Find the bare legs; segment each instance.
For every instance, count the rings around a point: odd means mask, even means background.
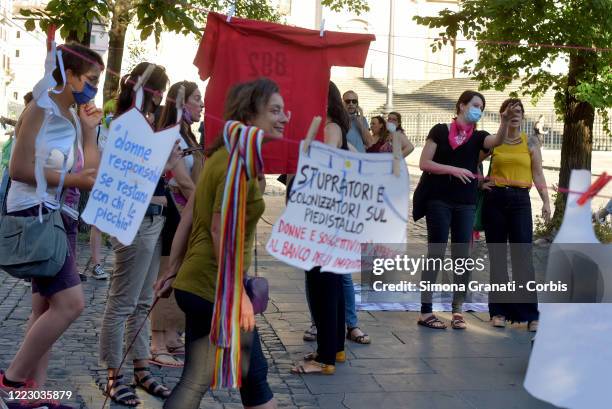
[[[48,298],[43,297],[36,292],[32,297],[32,314],[29,321],[28,328],[20,348],[6,372],[6,377],[12,381],[21,382],[32,379],[41,387],[45,382],[50,350],[54,344],[71,324],[79,317],[84,308],[84,297],[81,284],[61,291]]]

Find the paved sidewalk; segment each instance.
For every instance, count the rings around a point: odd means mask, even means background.
[[[96,281],[90,277],[83,285],[86,303],[86,310],[54,346],[49,366],[49,381],[45,389],[72,391],[73,397],[62,402],[76,408],[101,409],[104,399],[102,392],[106,378],[106,371],[98,365],[98,338],[108,290],[108,281]],[[295,408],[306,409],[318,407],[316,397],[312,396],[303,380],[290,374],[291,361],[289,355],[274,330],[264,317],[258,316],[257,323],[262,341],[263,352],[270,364],[268,380],[278,402],[280,408]],[[0,368],[5,369],[15,354],[22,340],[31,307],[30,287],[0,271]],[[209,391],[199,407],[209,409],[234,409],[241,408],[239,391]],[[166,368],[160,369],[152,367],[154,374],[170,387],[175,385],[181,374],[181,369]],[[145,402],[139,408],[162,408],[162,401],[147,395],[143,390],[137,390],[137,394]],[[81,271],[88,261],[89,251],[87,243],[81,242],[78,249],[78,264]],[[104,247],[105,269],[110,272],[112,266],[112,251]],[[131,365],[126,365],[124,373],[129,383],[131,380]],[[120,405],[110,404],[110,408],[124,408]]]
[[[310,325],[304,294],[304,272],[280,263],[268,256],[264,249],[271,227],[266,223],[275,221],[284,206],[283,192],[271,183],[266,199],[267,209],[258,228],[258,272],[270,281],[272,301],[267,312],[258,321],[264,352],[270,365],[269,381],[281,408],[363,408],[512,409],[542,409],[552,407],[530,397],[522,386],[530,349],[531,336],[524,325],[515,325],[503,330],[491,328],[486,314],[467,313],[468,331],[434,331],[416,326],[417,312],[359,312],[360,325],[372,338],[372,344],[367,346],[347,342],[348,363],[338,365],[335,376],[295,376],[288,373],[292,364],[314,348],[315,344],[302,341],[303,331]],[[96,281],[90,278],[83,286],[86,297],[86,310],[54,347],[50,364],[48,390],[71,390],[75,396],[68,403],[75,407],[97,409],[102,407],[103,397],[100,389],[104,383],[105,371],[97,365],[98,338],[108,285],[106,281]],[[20,344],[30,310],[30,288],[0,272],[0,368],[6,368]],[[241,408],[238,391],[207,393],[201,408]],[[171,387],[180,377],[180,369],[157,369],[153,372]],[[409,223],[411,241],[425,241],[424,225]],[[145,402],[142,408],[160,408],[162,402],[138,390],[139,395]],[[84,267],[90,254],[85,242],[79,245],[79,266]],[[107,271],[112,267],[112,253],[105,249]],[[449,313],[441,313],[441,317],[448,321]],[[126,367],[125,375],[132,373]]]
[[[488,323],[488,314],[468,313],[465,318],[469,326],[468,331],[438,331],[416,326],[417,312],[363,312],[358,313],[361,327],[372,337],[372,345],[360,345],[347,341],[347,364],[338,364],[335,376],[303,376],[310,395],[315,396],[320,408],[335,408],[488,409],[541,409],[553,407],[531,397],[522,386],[530,351],[531,333],[527,332],[526,324],[509,326],[505,329],[495,329]],[[283,197],[267,198],[263,224],[258,225],[259,272],[270,280],[272,305],[264,315],[295,362],[305,354],[314,350],[316,343],[302,341],[303,331],[311,325],[304,294],[304,271],[280,264],[269,256],[262,255],[271,229],[264,221],[272,222],[284,206]],[[411,241],[425,241],[426,232],[423,224],[409,223],[409,236]],[[451,313],[440,313],[439,317],[448,322]],[[359,275],[353,277],[358,282]]]

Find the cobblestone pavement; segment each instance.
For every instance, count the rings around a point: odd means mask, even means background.
[[[107,295],[108,281],[96,281],[90,277],[83,285],[86,302],[86,310],[54,346],[49,366],[47,390],[65,390],[73,392],[73,397],[62,402],[79,408],[96,409],[102,408],[104,399],[101,389],[105,381],[106,371],[98,365],[98,338]],[[273,329],[264,317],[258,316],[257,323],[264,353],[270,365],[268,381],[281,408],[311,408],[318,407],[316,398],[310,395],[302,379],[288,373],[291,363],[289,355]],[[20,345],[31,309],[30,287],[4,273],[0,273],[0,368],[6,368]],[[233,409],[242,407],[238,390],[208,392],[202,402],[200,408],[215,409],[225,408]],[[170,387],[174,386],[180,377],[181,369],[168,368],[160,369],[152,368],[154,374]],[[143,390],[137,390],[137,394],[144,402],[143,408],[161,408],[163,402],[148,395]],[[78,264],[81,272],[88,262],[89,252],[87,243],[80,242],[78,252]],[[112,267],[112,251],[106,248],[104,252],[106,270],[110,271]],[[128,378],[132,372],[129,364],[123,372]],[[113,403],[110,408],[119,408],[124,407]]]
[[[284,207],[283,190],[270,179],[266,199],[267,209],[258,227],[258,272],[270,281],[271,302],[267,312],[257,320],[263,349],[270,366],[268,379],[280,408],[419,408],[458,409],[551,408],[529,396],[521,386],[529,352],[530,336],[522,325],[500,331],[490,328],[486,314],[466,314],[470,329],[462,333],[449,330],[442,334],[417,328],[415,312],[359,312],[360,325],[372,336],[373,345],[365,346],[347,342],[347,363],[338,366],[336,375],[332,377],[310,376],[303,377],[291,375],[288,368],[305,353],[313,350],[314,344],[302,342],[302,333],[310,325],[304,294],[304,272],[279,263],[266,254],[264,249],[272,224]],[[66,403],[75,407],[93,409],[101,408],[104,400],[101,390],[105,381],[105,369],[98,367],[98,339],[109,282],[90,279],[83,284],[86,300],[86,310],[54,346],[49,367],[48,390],[71,390],[75,396]],[[30,310],[30,287],[0,272],[0,368],[6,368],[21,342]],[[241,408],[238,391],[216,391],[207,393],[200,408]],[[152,369],[169,386],[173,386],[180,376],[181,369]],[[424,242],[427,235],[423,222],[409,225],[410,241]],[[78,264],[81,271],[86,266],[89,256],[87,242],[79,243]],[[162,402],[138,390],[144,408],[161,408]],[[104,249],[106,271],[112,269],[112,252]],[[124,372],[128,377],[131,372],[129,367]],[[447,321],[449,314],[440,314]],[[110,408],[122,407],[114,404]]]

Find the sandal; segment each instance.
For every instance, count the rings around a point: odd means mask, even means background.
[[[346,355],[345,351],[340,351],[336,353],[335,360],[338,363],[342,363],[346,362]],[[305,355],[303,359],[305,362],[314,361],[318,358],[318,353],[316,352],[312,352],[310,353]]]
[[[184,345],[181,345],[177,346],[167,346],[167,349],[170,354],[175,355],[185,355],[185,347]]]
[[[310,374],[333,375],[335,372],[335,365],[330,365],[324,364],[314,361],[309,361],[296,366],[291,369],[291,374]]]
[[[417,322],[418,325],[424,326],[431,329],[446,329],[447,325],[436,317],[436,316],[432,314],[424,320],[420,319]]]
[[[152,364],[161,367],[177,368],[181,368],[185,365],[182,361],[174,357],[171,353],[167,352],[152,352],[152,358],[148,361]]]
[[[107,390],[104,394],[107,396],[114,402],[118,404],[130,407],[134,407],[138,406],[141,402],[135,392],[133,388],[123,383],[120,379],[123,379],[123,375],[119,375],[114,377],[108,377],[108,381],[114,381],[111,386],[107,386]]]
[[[134,385],[139,386],[152,396],[158,397],[162,399],[165,399],[169,397],[171,391],[164,385],[157,382],[151,373],[149,367],[142,367],[138,368],[134,368]],[[148,374],[139,379],[137,373],[139,372],[144,372]]]
[[[527,328],[529,332],[537,332],[539,321],[537,320],[532,320],[534,321],[529,321],[528,324]]]
[[[306,341],[311,342],[316,341],[317,337],[317,329],[315,325],[311,325],[311,326],[308,330],[304,331],[303,340]]]
[[[451,321],[451,326],[453,329],[462,330],[467,328],[467,325],[462,315],[463,314],[453,314],[453,317]]]
[[[362,332],[360,328],[358,327],[355,327],[351,328],[347,328],[347,339],[360,344],[370,344],[371,342],[370,338],[369,338],[368,334]],[[353,331],[354,331],[357,330],[362,334],[358,335],[353,335]]]

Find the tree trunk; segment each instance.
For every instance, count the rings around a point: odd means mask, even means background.
[[[579,101],[566,89],[563,139],[561,153],[561,164],[558,187],[568,188],[570,176],[572,169],[591,169],[591,159],[595,110],[591,104]],[[570,57],[568,79],[568,88],[576,85],[579,77],[583,76],[588,69],[589,60],[595,56],[586,53],[576,54],[572,53]],[[561,222],[567,197],[567,193],[558,193],[555,203],[554,221]]]
[[[112,13],[111,26],[109,34],[109,47],[104,86],[103,93],[103,97],[104,103],[113,98],[118,90],[122,63],[126,32],[130,21],[130,0],[117,0]]]

